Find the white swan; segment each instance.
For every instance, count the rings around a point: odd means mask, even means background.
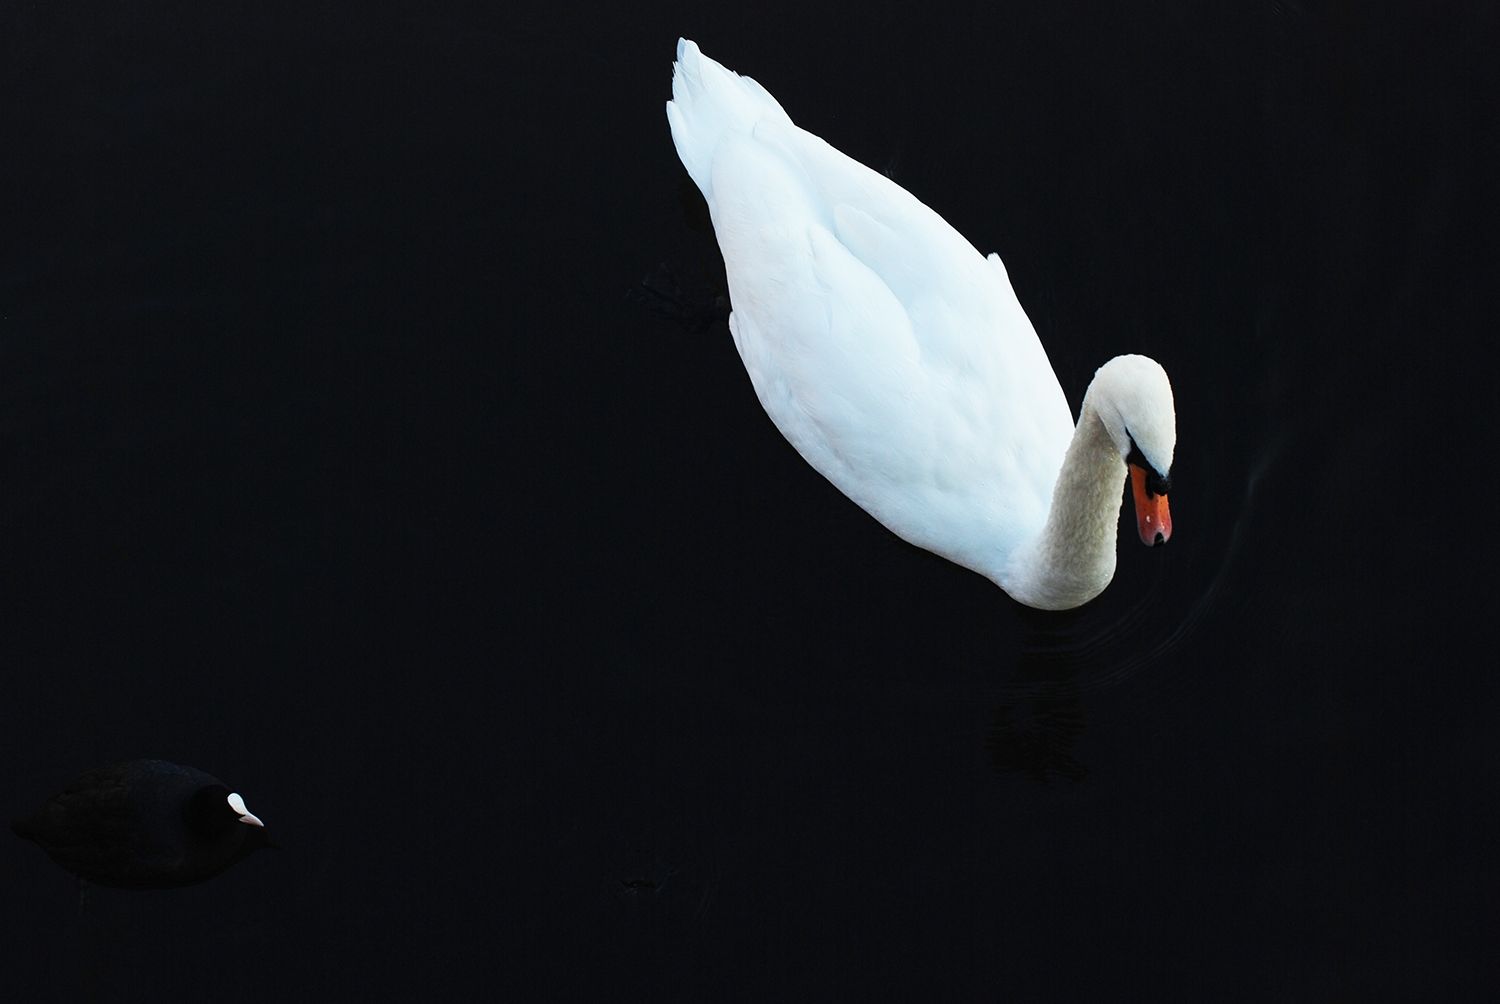
[[[758,397],[774,424],[812,466],[901,538],[985,575],[1021,603],[1044,609],[1076,608],[1101,593],[1114,575],[1121,486],[1130,468],[1142,540],[1162,544],[1172,533],[1166,494],[1175,445],[1175,417],[1171,387],[1161,365],[1141,355],[1118,356],[1099,369],[1085,396],[1076,430],[1059,382],[996,254],[985,258],[943,219],[905,190],[796,126],[764,87],[703,55],[692,41],[679,40],[668,117],[678,155],[707,201],[726,266],[732,308],[730,330]]]

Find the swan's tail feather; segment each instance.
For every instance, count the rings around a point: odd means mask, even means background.
[[[674,142],[681,160],[705,197],[711,200],[711,167],[716,149],[727,134],[748,131],[760,120],[770,117],[790,124],[790,119],[775,98],[753,79],[741,76],[701,53],[695,42],[679,39],[673,75],[673,98],[666,106]]]

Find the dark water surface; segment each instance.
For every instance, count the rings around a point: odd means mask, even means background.
[[[0,582],[0,816],[28,811],[82,769],[143,756],[193,764],[233,784],[282,845],[195,889],[146,895],[96,889],[81,916],[71,879],[29,843],[0,838],[0,996],[35,1001],[552,1000],[1337,1001],[1486,999],[1497,932],[1493,402],[1497,95],[1495,7],[1324,2],[871,4],[769,3],[608,8],[223,2],[0,9]],[[723,323],[691,335],[625,298],[659,262],[708,291],[723,280],[714,245],[691,225],[663,109],[677,35],[770,88],[798,123],[900,182],[1006,265],[1075,409],[1094,368],[1120,351],[1154,355],[1174,381],[1179,429],[1171,545],[1153,552],[1123,534],[1118,576],[1103,598],[1072,615],[1033,615],[977,576],[896,541],[802,462],[760,411]]]

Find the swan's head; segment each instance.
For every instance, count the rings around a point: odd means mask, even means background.
[[[1171,537],[1172,524],[1167,500],[1176,437],[1173,395],[1167,375],[1158,362],[1141,355],[1119,355],[1098,370],[1088,393],[1107,431],[1128,467],[1136,506],[1139,535],[1148,546],[1161,546]]]

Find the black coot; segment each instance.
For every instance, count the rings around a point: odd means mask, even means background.
[[[39,845],[58,864],[81,879],[101,885],[129,889],[162,889],[186,886],[212,878],[259,849],[271,846],[261,821],[249,813],[242,798],[215,777],[199,770],[158,760],[142,760],[86,771],[31,814],[11,822],[14,833]]]

